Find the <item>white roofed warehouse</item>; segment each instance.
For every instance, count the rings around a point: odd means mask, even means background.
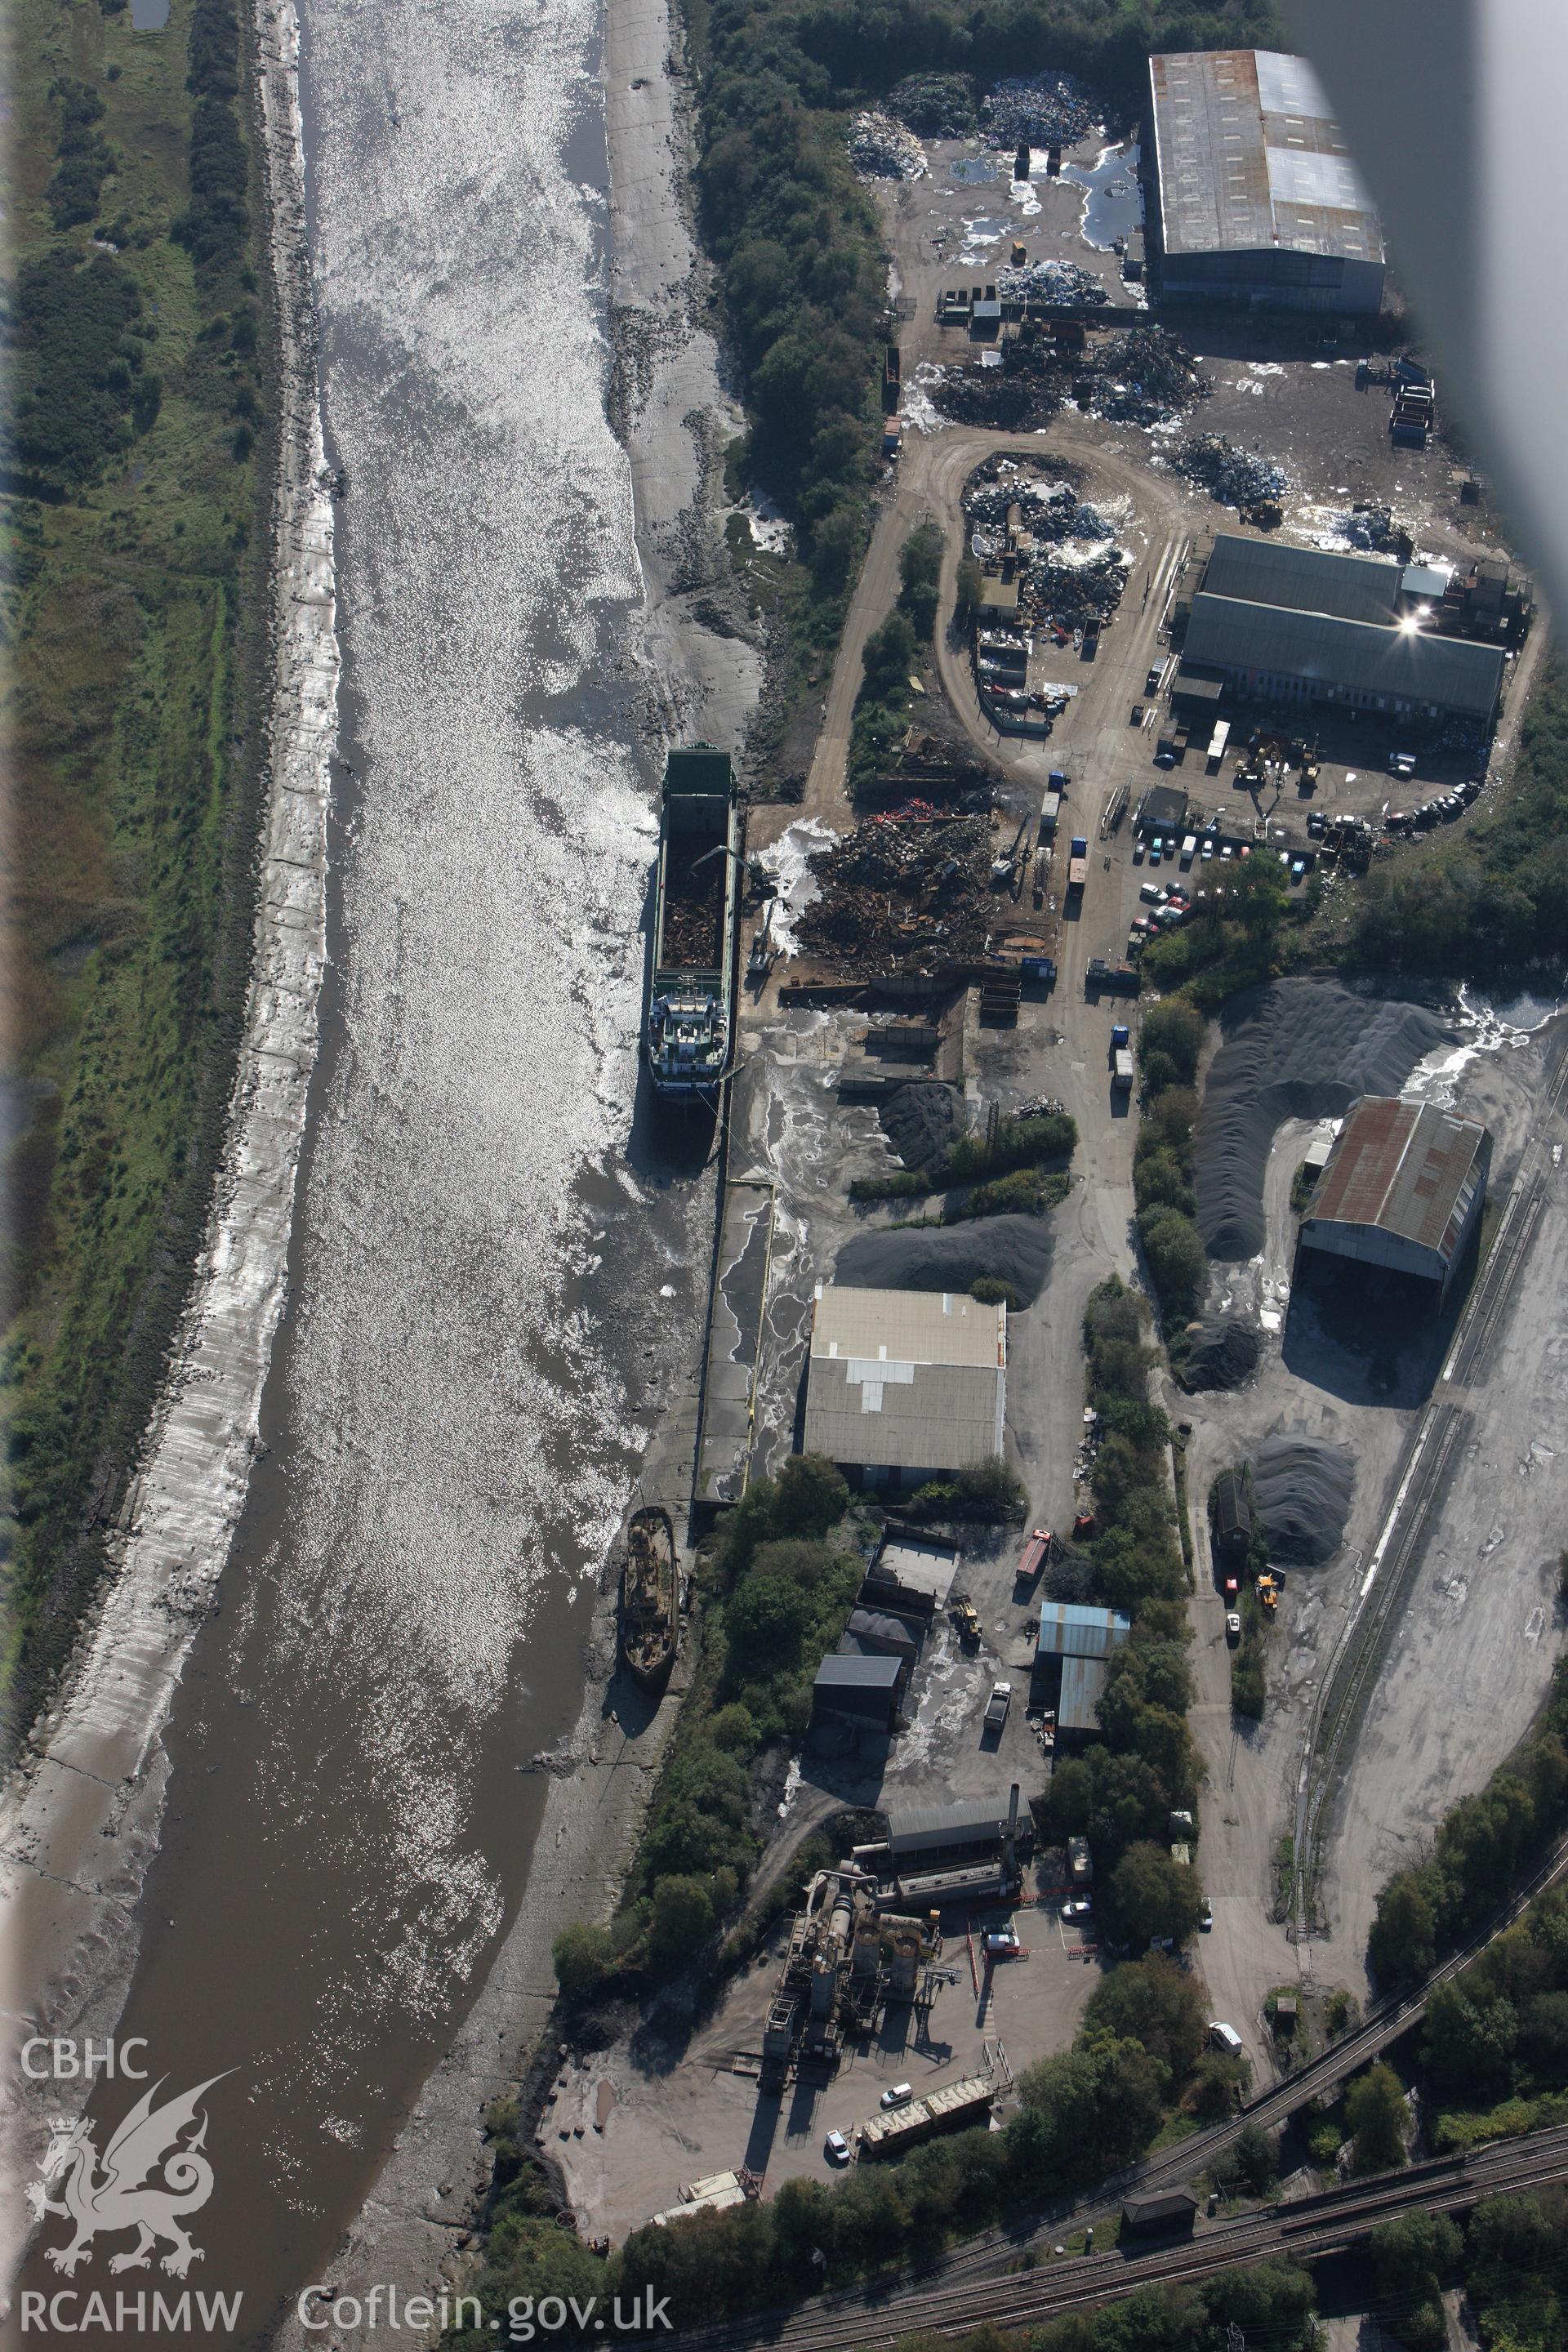
[[[1006,1308],[958,1294],[846,1287],[826,1283],[816,1288],[809,1352],[804,1447],[837,1464],[853,1484],[881,1488],[913,1487],[1003,1453],[1005,1396]]]
[[[1151,58],[1148,232],[1161,293],[1358,317],[1377,314],[1384,294],[1384,250],[1380,225],[1319,81],[1303,59],[1267,49],[1165,54]]]
[[[1445,1296],[1481,1215],[1492,1140],[1484,1126],[1433,1105],[1398,1097],[1362,1097],[1348,1112],[1300,1232],[1298,1249],[1334,1255],[1418,1277],[1435,1285],[1438,1299]]]

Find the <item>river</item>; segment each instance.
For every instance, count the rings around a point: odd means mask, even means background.
[[[447,2045],[524,1892],[544,1784],[517,1770],[575,1719],[593,1592],[644,1455],[696,1331],[706,1259],[700,1188],[669,1181],[636,1114],[645,903],[656,827],[636,723],[639,575],[626,458],[605,423],[605,152],[596,0],[305,0],[303,99],[329,458],[348,476],[337,536],[343,672],[323,1020],[282,1328],[264,1404],[260,1460],[215,1615],[200,1633],[169,1725],[169,1808],[142,1905],[140,1957],[121,2026],[175,2089],[209,2077],[207,2147],[218,2183],[200,2220],[200,2285],[245,2292],[237,2342],[265,2342],[303,2283],[322,2277],[430,2063]],[[118,2084],[95,2106],[112,2124],[128,2102]],[[58,2285],[35,2254],[23,2284]]]

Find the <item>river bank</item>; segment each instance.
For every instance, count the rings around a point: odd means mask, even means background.
[[[664,0],[609,11],[601,62],[608,174],[606,398],[626,462],[642,594],[630,635],[636,682],[628,709],[654,761],[668,742],[701,737],[738,749],[760,687],[761,657],[739,634],[720,513],[723,448],[739,422],[721,385],[719,352],[699,320],[703,289],[685,209],[685,90],[668,72],[670,29]],[[475,2000],[415,2100],[353,2228],[323,2276],[346,2298],[395,2280],[414,2291],[456,2273],[487,2179],[483,2109],[515,2088],[549,2021],[555,1996],[550,1947],[566,1920],[607,1916],[634,1853],[649,1791],[679,1700],[679,1678],[661,1710],[628,1706],[624,1685],[614,1690],[617,1550],[613,1543],[597,1562],[597,1597],[579,1640],[584,1693],[575,1722],[536,1767],[546,1786],[525,1885]],[[664,1414],[636,1474],[639,1495],[665,1496],[680,1520],[689,1491],[697,1337],[689,1308],[700,1310],[714,1200],[714,1166],[673,1170],[665,1160],[641,1098],[621,1145],[631,1171],[664,1190],[674,1174],[685,1189],[691,1297],[668,1307]],[[319,2340],[294,2315],[279,2340],[291,2347]],[[607,1186],[602,1213],[625,1218],[628,1204]]]
[[[82,1634],[42,1741],[25,1757],[0,1805],[6,1927],[7,2095],[23,2079],[14,2053],[36,2020],[54,2034],[102,2034],[117,2019],[135,1960],[135,1903],[160,1834],[168,1769],[160,1735],[195,1635],[211,1608],[246,1496],[272,1343],[284,1303],[284,1276],[324,965],[325,824],[336,710],[334,510],[324,467],[303,214],[297,23],[292,0],[259,0],[257,122],[263,148],[279,346],[279,422],[273,530],[270,721],[252,980],[223,1166],[198,1275],[142,1461],[110,1548],[110,1580]],[[7,2278],[22,2253],[22,2179],[34,2168],[44,2128],[39,2104],[11,2109],[1,2201]],[[48,2084],[50,2106],[70,2103],[70,2086]]]

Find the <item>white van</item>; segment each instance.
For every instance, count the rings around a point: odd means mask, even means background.
[[[1244,2044],[1240,2036],[1230,2024],[1218,2021],[1210,2021],[1207,2029],[1211,2042],[1215,2048],[1234,2056],[1243,2055]]]
[[[1189,867],[1193,862],[1197,850],[1197,836],[1190,832],[1184,839],[1181,845],[1180,865],[1184,869]]]

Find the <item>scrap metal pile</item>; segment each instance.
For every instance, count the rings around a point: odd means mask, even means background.
[[[981,104],[983,136],[993,147],[1014,147],[1025,141],[1038,144],[1073,145],[1096,129],[1102,111],[1072,76],[1048,73],[1027,79],[1011,77],[999,81]]]
[[[1106,306],[1110,297],[1101,280],[1075,263],[1058,259],[1042,259],[1032,263],[1001,268],[995,280],[1000,298],[1005,301],[1018,300],[1046,304],[1063,309],[1087,310]]]
[[[931,972],[946,962],[980,957],[997,918],[993,879],[994,834],[989,814],[957,816],[873,816],[811,862],[819,895],[797,918],[796,935],[802,950],[822,968],[846,980],[890,971]]]
[[[1225,437],[1210,434],[1185,437],[1171,454],[1170,464],[1189,479],[1205,485],[1217,502],[1237,508],[1245,519],[1266,528],[1283,520],[1279,499],[1289,481],[1285,469],[1279,464],[1237,447]]]
[[[1411,532],[1394,518],[1389,507],[1368,501],[1352,507],[1343,528],[1347,544],[1355,549],[1396,555],[1402,562],[1410,562],[1415,545]]]
[[[1063,400],[1060,389],[1046,373],[1015,364],[1010,354],[1018,347],[1009,345],[1005,367],[942,372],[932,382],[931,395],[939,413],[956,422],[1015,432],[1041,429],[1058,414]]]
[[[1078,498],[1069,481],[1042,474],[1028,462],[997,455],[977,468],[965,491],[964,505],[972,551],[982,562],[1016,552],[1020,566],[1019,623],[1026,627],[1047,627],[1061,635],[1109,619],[1119,605],[1131,566],[1114,540],[1115,525],[1097,507]]]
[[[1095,346],[1087,388],[1080,380],[1079,401],[1092,414],[1109,420],[1147,425],[1167,422],[1212,391],[1212,380],[1200,374],[1191,355],[1176,337],[1159,328],[1139,326],[1121,335],[1109,337]]]
[[[727,867],[726,856],[710,855],[694,865],[672,860],[666,889],[662,946],[665,967],[709,969],[719,962],[722,946]]]
[[[904,123],[883,112],[868,110],[856,116],[849,142],[849,155],[857,170],[866,176],[912,180],[925,173],[926,161],[921,142]]]

